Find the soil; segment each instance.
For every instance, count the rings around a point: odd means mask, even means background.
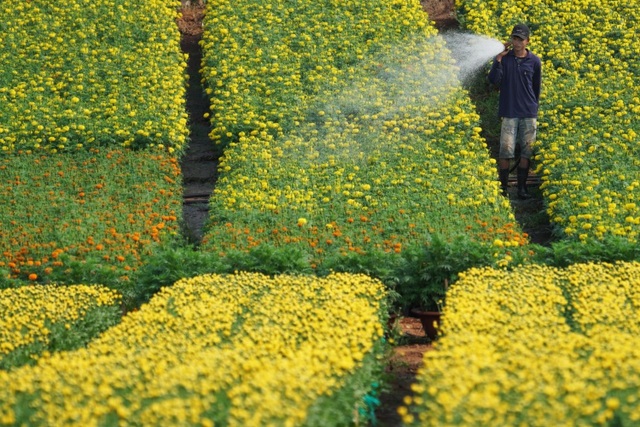
[[[401,418],[397,410],[403,403],[404,397],[412,395],[411,386],[416,380],[416,374],[421,366],[425,352],[433,350],[433,343],[426,337],[421,323],[419,319],[411,317],[401,317],[396,321],[395,328],[394,346],[385,370],[385,386],[379,397],[381,403],[376,412],[377,425],[384,427],[391,427],[402,426]]]
[[[430,20],[434,22],[435,27],[440,30],[454,29],[458,27],[458,23],[456,19],[455,6],[455,0],[421,0],[421,5],[423,9],[428,15]]]
[[[209,102],[202,89],[200,73],[202,53],[198,43],[202,34],[202,21],[204,14],[204,0],[183,0],[182,16],[178,23],[182,36],[182,50],[189,54],[188,69],[190,78],[187,96],[187,105],[190,121],[190,142],[181,163],[183,176],[184,196],[183,214],[185,235],[196,245],[201,241],[203,228],[208,216],[208,201],[218,176],[217,166],[220,152],[208,137],[209,123],[204,114],[209,111]],[[386,385],[380,395],[381,404],[376,411],[377,425],[383,427],[393,427],[402,425],[397,410],[405,396],[412,394],[410,388],[422,363],[424,353],[432,349],[432,344],[425,334],[419,319],[410,317],[399,317],[394,334],[395,345],[386,368]],[[529,187],[534,197],[524,201],[518,200],[511,181],[509,191],[516,216],[524,231],[530,235],[531,242],[547,245],[551,242],[552,233],[537,186],[540,180],[530,174]],[[440,31],[454,30],[459,27],[455,16],[455,0],[421,0],[422,7]],[[493,156],[496,152],[497,138],[487,138],[487,144]]]
[[[183,0],[182,17],[177,23],[182,34],[181,44],[182,52],[189,54],[188,65],[189,85],[187,91],[186,107],[189,115],[190,135],[190,141],[185,153],[181,160],[181,166],[183,178],[183,230],[185,235],[192,243],[197,244],[202,240],[202,231],[208,216],[208,200],[214,188],[218,175],[217,166],[221,152],[208,136],[210,124],[204,113],[209,113],[209,102],[202,87],[200,73],[202,52],[198,43],[202,34],[202,20],[204,16],[204,5],[201,1],[193,2]]]

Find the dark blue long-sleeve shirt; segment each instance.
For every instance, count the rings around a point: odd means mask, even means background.
[[[517,58],[512,50],[506,54],[499,63],[495,58],[488,75],[489,81],[500,89],[499,104],[499,109],[498,113],[500,117],[515,118],[537,118],[541,85],[541,61],[539,57],[527,50],[527,55],[523,58]]]

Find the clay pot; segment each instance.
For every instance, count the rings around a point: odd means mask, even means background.
[[[415,317],[419,319],[423,327],[425,334],[429,339],[434,340],[438,337],[438,331],[440,323],[441,316],[441,312],[437,311],[425,311],[417,309],[412,309],[411,314]]]

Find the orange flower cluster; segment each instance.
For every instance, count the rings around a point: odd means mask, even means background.
[[[157,150],[137,152],[111,149],[106,151],[95,149],[88,152],[59,154],[54,157],[27,154],[0,159],[0,202],[5,206],[13,206],[13,210],[3,210],[0,214],[0,266],[9,270],[12,276],[46,281],[46,277],[56,269],[65,268],[65,260],[74,259],[78,260],[93,259],[125,272],[136,268],[152,243],[162,241],[163,236],[178,233],[181,214],[181,198],[180,169],[177,158]],[[152,178],[163,176],[169,178],[172,182]]]
[[[370,211],[368,215],[354,216],[352,212],[347,212],[344,219],[336,219],[320,225],[305,221],[291,221],[295,226],[277,226],[271,229],[264,228],[264,223],[251,218],[245,222],[227,222],[222,226],[214,225],[202,243],[217,249],[221,257],[229,250],[239,250],[248,251],[262,244],[277,246],[299,245],[309,253],[313,265],[320,265],[323,259],[332,253],[345,256],[351,253],[364,254],[374,252],[380,252],[398,255],[409,248],[429,244],[429,234],[416,232],[416,224],[412,219],[412,214],[405,209],[395,211],[385,212]],[[479,219],[477,215],[462,214],[459,218],[460,224],[456,225],[455,219],[443,217],[442,224],[434,221],[429,228],[429,233],[446,235],[449,226],[454,230],[462,227],[477,240],[491,245],[496,239],[503,243],[505,254],[510,254],[509,248],[522,247],[529,244],[529,235],[521,230],[516,222],[504,222],[504,218],[497,216]],[[283,219],[276,224],[287,223]]]
[[[476,223],[483,229],[475,234],[482,240],[488,242],[493,241],[497,238],[502,240],[511,242],[517,246],[524,246],[529,244],[529,237],[526,232],[522,232],[516,223],[502,223],[498,217],[493,217],[491,223],[481,220],[476,220]],[[468,226],[470,230],[473,227]]]

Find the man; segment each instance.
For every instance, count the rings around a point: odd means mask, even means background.
[[[489,81],[500,89],[498,113],[502,120],[500,142],[500,149],[498,162],[500,182],[503,194],[507,196],[507,189],[510,160],[515,157],[515,148],[518,143],[520,147],[520,159],[517,170],[517,194],[519,199],[526,199],[530,198],[526,185],[532,152],[532,145],[536,139],[537,118],[541,85],[541,59],[526,48],[529,42],[530,31],[527,25],[521,23],[514,26],[511,35],[510,41],[504,44],[506,48],[495,57],[488,75]]]

